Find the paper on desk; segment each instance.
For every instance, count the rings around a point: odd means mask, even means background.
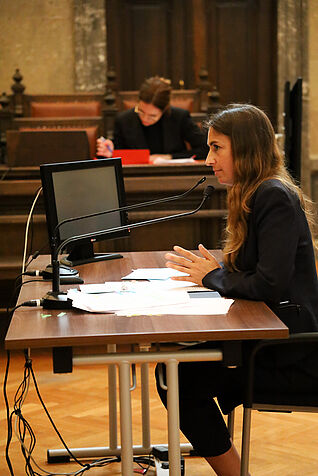
[[[163,305],[159,307],[143,308],[137,308],[128,312],[126,311],[128,310],[116,311],[117,316],[158,315],[168,314],[179,315],[190,315],[194,316],[201,315],[226,315],[233,302],[233,299],[217,298],[210,299],[204,298],[189,299],[191,300],[185,304],[181,304],[169,305],[170,306]]]
[[[90,294],[84,293],[75,289],[70,289],[68,292],[68,298],[72,299],[72,306],[89,312],[102,313],[111,313],[115,311],[123,311],[131,313],[137,308],[142,308],[157,307],[162,305],[171,306],[177,304],[185,304],[189,302],[190,298],[186,291],[173,291],[169,292],[152,289],[152,293],[126,291],[120,292],[97,294]]]
[[[165,280],[137,281],[132,281],[108,282],[97,284],[88,284],[78,285],[81,292],[89,294],[97,294],[117,292],[143,292],[147,293],[152,292],[153,289],[162,290],[172,290],[181,289],[185,291],[189,289],[194,290],[206,289],[198,286],[194,283],[189,282],[185,281],[174,281],[170,279]]]
[[[177,159],[167,159],[160,157],[155,158],[152,163],[155,165],[168,165],[187,164],[191,164],[195,163],[195,161],[193,157]]]
[[[96,294],[109,293],[118,292],[131,291],[135,292],[138,290],[137,287],[138,283],[140,286],[141,282],[122,282],[108,282],[97,284],[88,284],[80,285],[79,288],[81,292],[89,294]]]
[[[173,276],[185,276],[188,274],[174,270],[170,268],[140,268],[134,270],[129,274],[120,279],[127,280],[125,279],[132,280],[166,280]]]

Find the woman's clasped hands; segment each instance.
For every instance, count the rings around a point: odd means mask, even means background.
[[[176,280],[192,282],[201,286],[203,278],[210,272],[221,267],[212,254],[201,244],[200,244],[198,248],[201,254],[201,257],[179,246],[174,246],[173,249],[175,253],[170,252],[166,253],[165,257],[168,261],[166,263],[166,267],[188,274],[185,276],[175,276],[170,279]]]

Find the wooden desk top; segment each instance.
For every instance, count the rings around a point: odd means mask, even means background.
[[[75,310],[66,311],[65,315],[56,317],[62,311],[49,311],[38,308],[21,307],[14,314],[5,341],[6,349],[37,348],[60,346],[85,346],[92,345],[148,343],[205,340],[237,340],[288,337],[288,329],[264,303],[244,300],[235,300],[227,315],[205,316],[183,316],[173,315],[126,317],[118,317],[113,314],[96,314]],[[136,268],[145,267],[163,267],[165,262],[163,250],[155,252],[141,252],[123,253],[124,258],[79,266],[78,270],[86,284],[118,280]],[[22,288],[19,301],[42,298],[51,288],[51,282],[26,283]],[[36,260],[33,269],[44,269],[50,258],[42,256]],[[42,317],[43,314],[51,314],[51,317]],[[64,285],[61,290],[72,287]]]

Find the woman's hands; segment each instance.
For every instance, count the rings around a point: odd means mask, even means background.
[[[174,269],[188,274],[188,276],[172,277],[173,280],[188,281],[195,283],[202,286],[202,280],[206,274],[207,274],[215,269],[222,268],[212,254],[201,244],[200,244],[198,248],[202,256],[198,256],[191,252],[179,246],[174,246],[173,249],[178,254],[168,253],[164,256],[168,260],[166,263],[166,267]]]

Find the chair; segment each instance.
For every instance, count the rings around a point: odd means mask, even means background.
[[[252,410],[279,412],[291,413],[296,411],[301,412],[318,412],[318,395],[305,392],[294,395],[294,402],[290,404],[292,394],[285,395],[281,392],[276,396],[269,395],[260,399],[254,393],[254,377],[255,359],[259,351],[262,349],[278,345],[294,346],[298,344],[305,344],[318,343],[318,332],[306,333],[292,334],[288,339],[268,340],[263,340],[258,343],[253,350],[249,359],[248,368],[248,374],[247,389],[245,399],[243,403],[243,429],[242,438],[241,461],[241,476],[248,476],[251,420],[251,414]]]
[[[7,144],[7,165],[11,167],[38,166],[44,163],[68,162],[70,161],[87,160],[90,155],[88,138],[85,130],[68,130],[56,129],[52,130],[46,129],[40,130],[36,130],[19,131],[14,130],[6,132]]]

